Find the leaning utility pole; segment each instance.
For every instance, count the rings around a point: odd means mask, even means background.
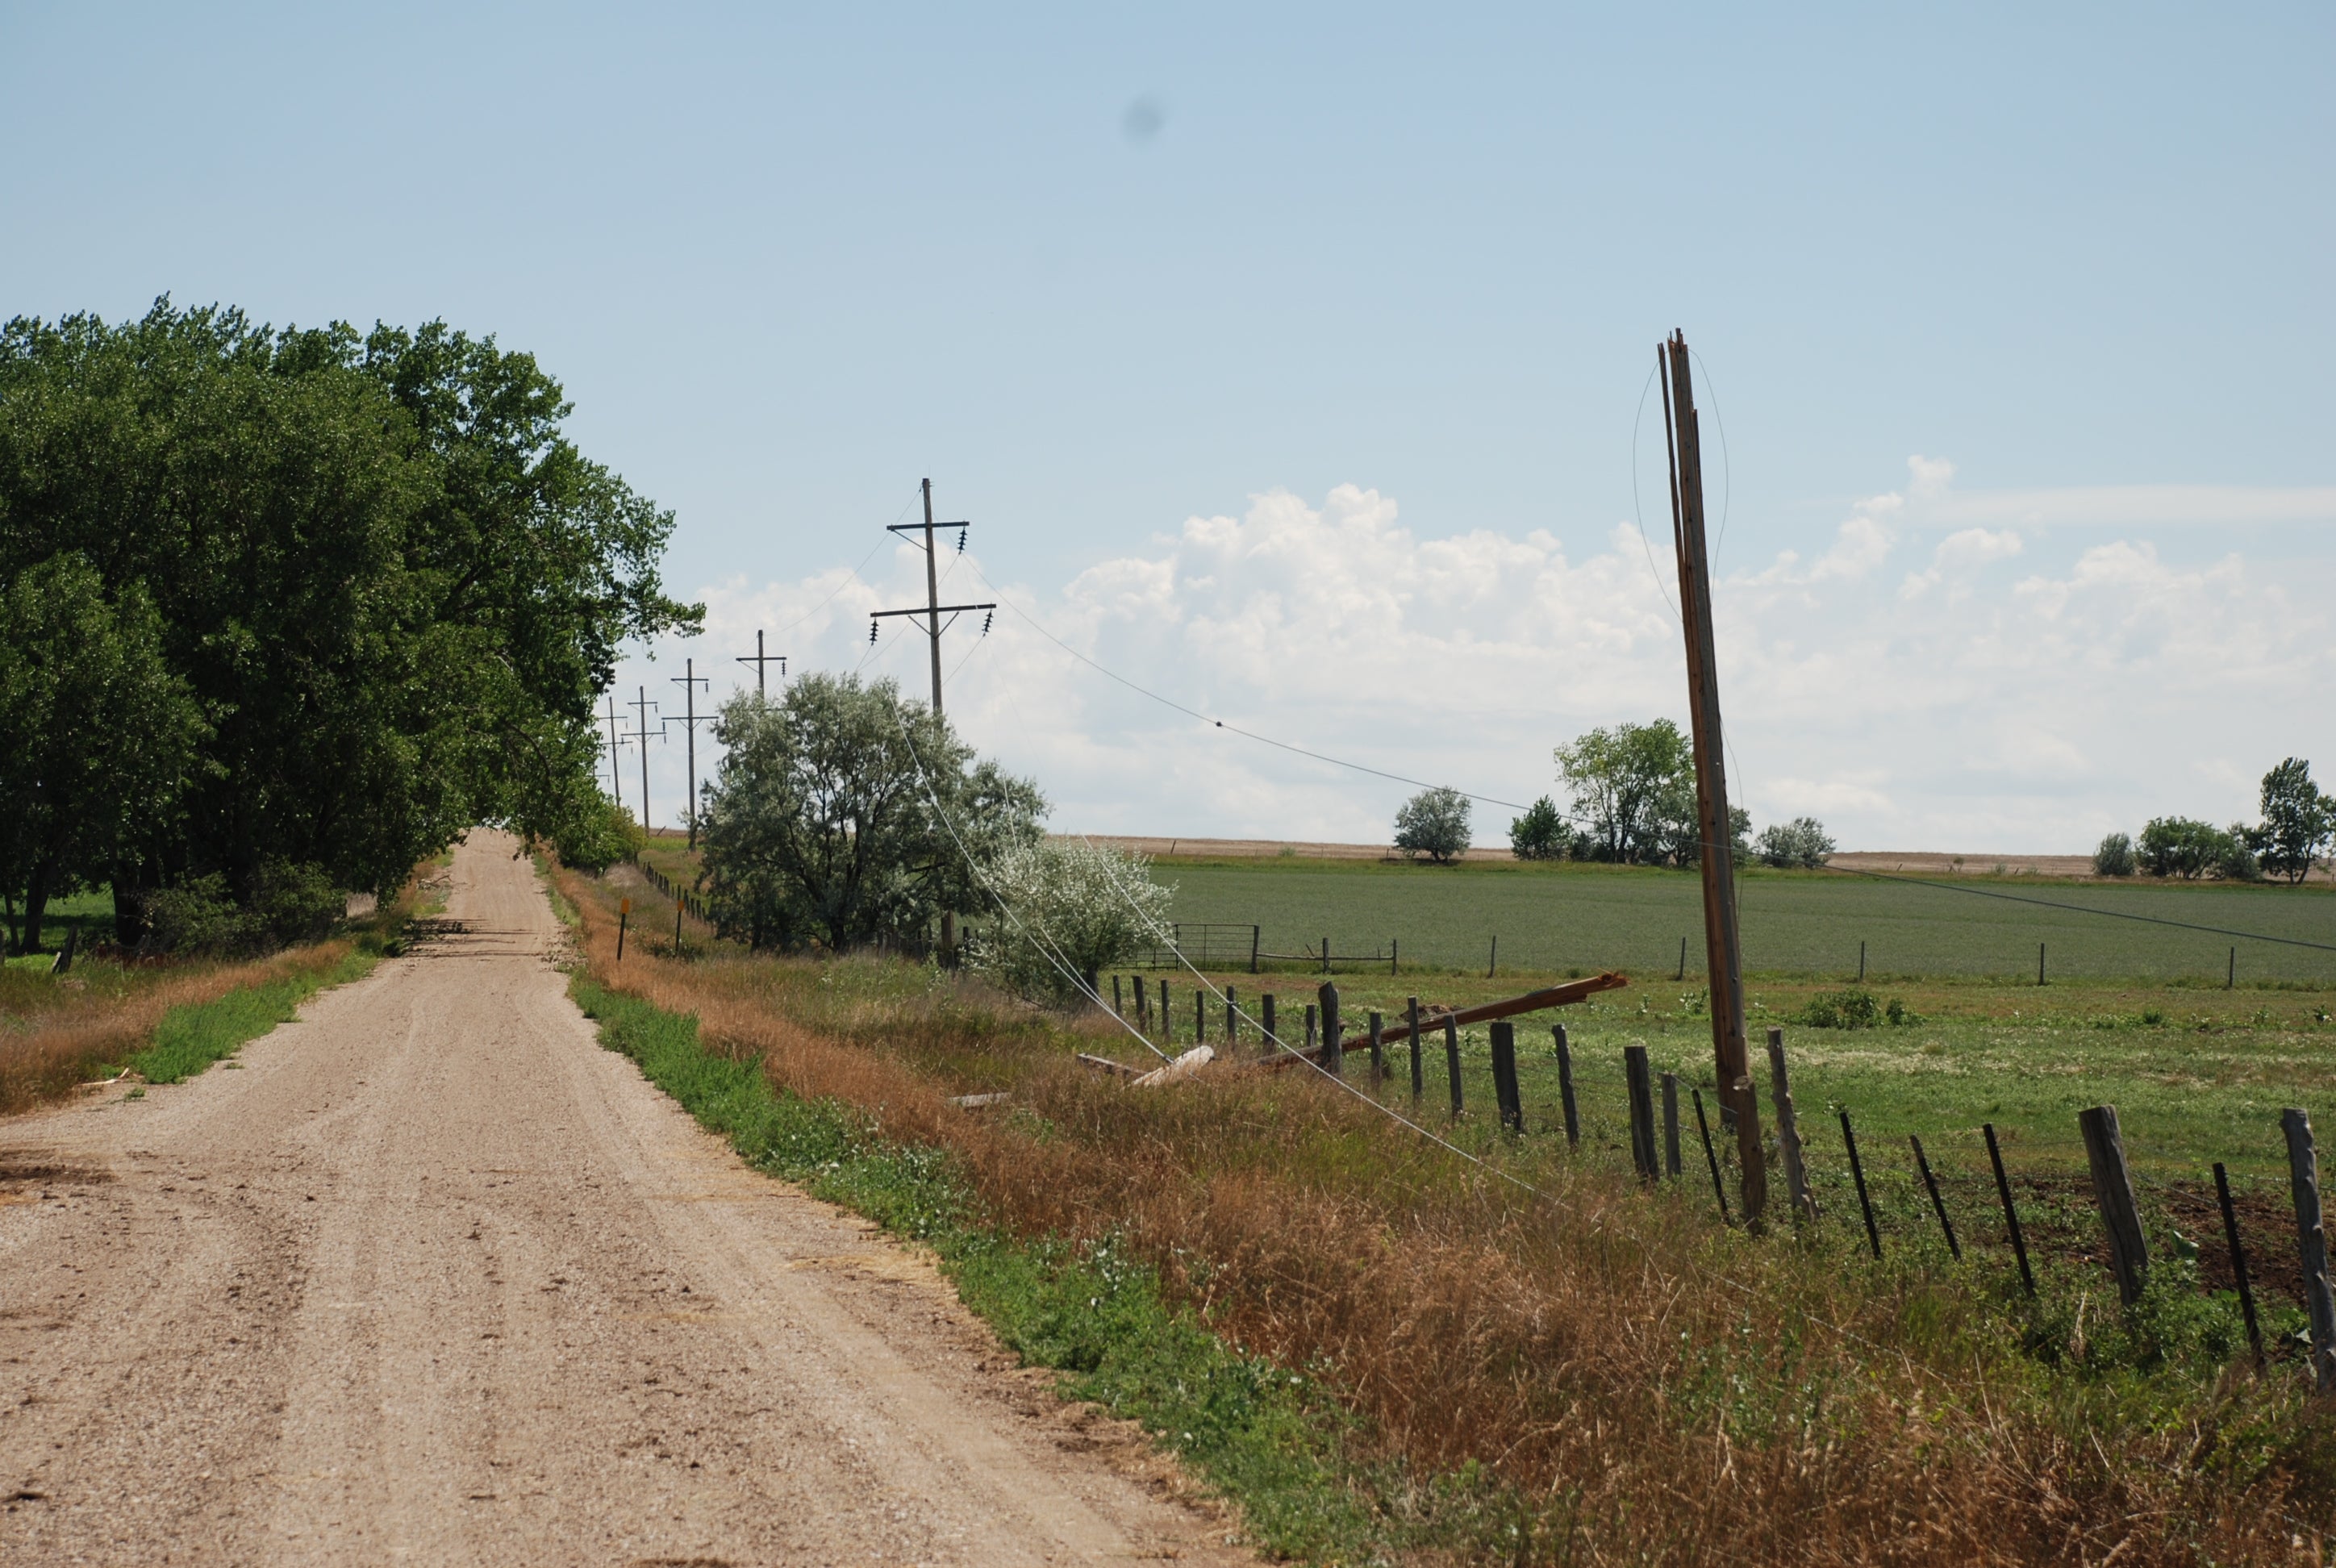
[[[773,661],[779,664],[783,680],[785,677],[786,656],[766,656],[764,650],[764,632],[758,628],[756,636],[757,653],[753,656],[738,656],[734,662],[754,665],[757,674],[757,689],[758,700],[766,700],[765,666]]]
[[[611,765],[612,794],[616,804],[621,808],[621,774],[618,753],[624,741],[612,689],[608,695],[608,709],[607,719],[609,728],[609,745]]]
[[[931,708],[937,721],[943,716],[942,674],[940,639],[944,626],[939,617],[946,613],[952,617],[974,610],[995,611],[995,602],[947,606],[939,604],[935,528],[955,527],[960,531],[959,547],[961,553],[969,522],[963,521],[936,524],[933,517],[931,482],[929,477],[921,481],[924,517],[922,524],[888,524],[890,531],[910,533],[921,528],[922,546],[927,555],[928,604],[925,608],[880,611],[871,613],[871,641],[876,640],[876,620],[893,615],[926,615],[930,654]],[[956,948],[954,913],[943,911],[941,944],[944,961],[949,961]]]
[[[636,707],[638,716],[635,737],[638,743],[641,758],[641,789],[642,811],[640,824],[645,834],[650,830],[649,809],[648,770],[647,745],[653,734],[646,730],[646,712],[660,706],[646,698],[646,689],[644,685],[638,687],[636,703],[628,705]],[[661,720],[659,731],[654,733],[655,738],[665,739],[665,723]]]
[[[1659,366],[1663,376],[1675,541],[1689,677],[1709,985],[1709,1002],[1718,1082],[1723,1104],[1733,1109],[1737,1138],[1744,1211],[1747,1225],[1759,1227],[1766,1197],[1765,1170],[1757,1098],[1750,1078],[1738,922],[1732,861],[1732,822],[1727,795],[1697,417],[1691,392],[1689,348],[1677,331],[1659,349]]]
[[[710,685],[709,678],[694,677],[694,659],[685,659],[685,677],[668,678],[676,683],[684,685],[686,707],[685,720],[688,803],[686,816],[688,847],[694,852],[696,845],[697,786],[694,762],[694,739],[695,725],[703,719],[694,712],[695,687],[698,685]]]

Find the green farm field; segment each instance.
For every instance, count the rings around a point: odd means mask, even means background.
[[[2238,979],[2336,986],[2336,953],[1977,896],[1993,891],[2336,947],[2336,889],[2308,887],[2104,884],[2012,877],[1960,879],[1955,891],[1841,873],[1752,871],[1740,874],[1741,928],[1748,972],[1814,978],[1854,978],[1864,941],[1868,976],[2035,978],[2039,943],[2045,944],[2048,977],[2224,982],[2232,945],[2238,946]],[[1267,952],[1318,952],[1326,935],[1335,954],[1386,952],[1394,941],[1406,967],[1484,972],[1496,936],[1501,969],[1537,974],[1618,968],[1638,977],[1676,973],[1682,939],[1689,939],[1689,977],[1700,967],[1700,884],[1694,872],[1646,868],[1485,862],[1446,867],[1281,858],[1238,861],[1160,861],[1154,875],[1176,885],[1175,920],[1259,925]]]

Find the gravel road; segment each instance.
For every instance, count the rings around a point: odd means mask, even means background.
[[[307,1006],[301,1017],[191,1082],[127,1100],[117,1087],[61,1110],[0,1122],[0,1563],[726,1564],[731,1563],[1244,1562],[1226,1526],[1129,1427],[1056,1399],[1037,1375],[1018,1371],[923,1259],[835,1209],[754,1173],[595,1038],[550,961],[560,929],[511,838],[478,832],[455,855],[445,934]]]

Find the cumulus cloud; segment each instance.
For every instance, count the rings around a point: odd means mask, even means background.
[[[1551,747],[1595,725],[1685,713],[1683,661],[1667,550],[1624,523],[1570,544],[1550,531],[1435,535],[1407,524],[1393,497],[1348,484],[1316,501],[1273,490],[1052,584],[987,580],[978,555],[947,558],[944,599],[1007,601],[987,638],[976,615],[946,634],[949,712],[979,745],[1043,782],[1061,825],[1090,831],[1379,841],[1407,787],[1240,737],[1215,720],[1298,747],[1517,803],[1556,793]],[[1813,813],[1848,847],[2020,852],[2086,848],[2103,832],[2169,809],[2223,818],[2244,812],[2263,767],[2327,735],[2324,694],[2336,669],[2326,579],[2267,580],[2235,554],[2199,565],[2170,562],[2147,542],[2119,538],[2042,567],[2016,527],[1971,525],[1933,538],[1924,519],[1954,501],[1952,463],[1916,456],[1904,490],[1855,502],[1814,561],[1786,552],[1722,578],[1714,594],[1735,790],[1761,823]],[[701,668],[751,648],[759,625],[799,668],[865,668],[922,696],[930,670],[923,634],[895,618],[868,645],[869,611],[923,599],[922,553],[902,543],[855,572],[838,567],[792,583],[713,587]],[[660,822],[681,799],[678,746],[652,753]],[[1905,550],[1920,550],[1895,595],[1874,589],[1875,573]],[[1206,716],[1188,717],[1080,661],[1085,658]],[[1478,842],[1499,842],[1510,813],[1479,805]],[[647,678],[679,673],[677,644]]]

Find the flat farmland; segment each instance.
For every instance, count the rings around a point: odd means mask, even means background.
[[[1738,880],[1747,970],[1785,976],[1854,978],[1864,941],[1868,977],[2034,977],[2040,942],[2049,977],[2222,982],[2234,944],[2240,980],[2336,985],[2336,951],[2259,941],[1977,895],[2000,893],[2336,947],[2336,894],[2324,887],[2103,884],[2017,877],[1952,878],[1952,890],[1830,872],[1746,872]],[[1544,973],[1617,968],[1638,977],[1674,973],[1684,937],[1690,977],[1700,968],[1700,882],[1692,872],[1489,862],[1449,867],[1290,859],[1160,861],[1154,874],[1175,886],[1178,921],[1258,924],[1268,952],[1315,951],[1327,935],[1335,954],[1384,952],[1396,941],[1406,966],[1483,973],[1495,936],[1502,969]]]

